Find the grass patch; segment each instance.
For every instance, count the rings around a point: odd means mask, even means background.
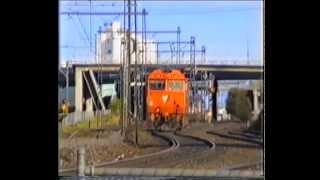
[[[142,146],[153,144],[155,143],[153,138],[150,132],[144,129],[143,128],[141,124],[139,124],[138,127],[138,143],[141,147]],[[135,144],[135,140],[136,134],[135,135],[136,129],[135,124],[131,124],[126,130],[125,133],[125,137],[124,142],[128,143],[129,144],[133,145]]]
[[[89,133],[98,129],[111,130],[119,130],[120,128],[120,121],[121,103],[121,99],[116,98],[112,100],[111,105],[111,113],[107,115],[102,115],[101,117],[98,115],[93,118],[89,120],[80,122],[75,125],[68,126],[64,126],[62,130],[62,137],[68,137],[73,133],[76,131],[79,131],[77,136],[85,136],[89,134]],[[65,114],[59,114],[59,121],[61,121],[65,116]]]
[[[101,116],[101,118],[98,116],[97,116],[93,118],[89,120],[91,121],[86,121],[80,122],[75,125],[67,126],[63,127],[62,133],[63,133],[62,137],[67,137],[69,136],[76,131],[80,131],[78,132],[78,136],[85,136],[89,135],[92,131],[94,131],[98,129],[117,130],[120,129],[120,116],[118,115],[113,114],[110,114],[106,115]]]

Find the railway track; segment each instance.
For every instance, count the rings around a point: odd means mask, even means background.
[[[177,133],[171,132],[154,132],[156,135],[164,137],[171,140],[173,144],[170,149],[157,153],[155,153],[141,157],[131,160],[125,160],[127,161],[113,163],[103,167],[125,167],[146,168],[150,168],[150,167],[154,168],[173,167],[178,164],[190,161],[190,160],[194,159],[194,155],[195,155],[211,151],[214,146],[212,143],[204,139],[189,136],[181,135]]]
[[[195,158],[194,155],[199,154],[202,152],[210,152],[213,146],[210,142],[200,138],[190,136],[180,135],[176,133],[172,132],[157,132],[153,131],[152,134],[155,136],[160,137],[166,140],[170,143],[170,148],[157,152],[126,159],[120,160],[116,160],[104,163],[96,164],[94,168],[105,167],[135,167],[135,168],[139,167],[143,168],[158,167],[162,168],[167,167],[174,166],[180,163],[187,162]],[[71,168],[69,169],[65,169],[58,171],[63,176],[68,176],[76,174],[76,168]],[[205,155],[202,154],[201,157]]]
[[[96,168],[101,167],[110,166],[116,164],[127,163],[132,161],[136,161],[140,159],[143,159],[154,156],[158,156],[169,152],[174,151],[179,148],[180,145],[178,140],[174,137],[165,134],[152,131],[152,135],[155,136],[156,136],[165,140],[170,144],[170,147],[164,150],[157,152],[144,155],[138,156],[131,158],[121,160],[117,160],[109,161],[104,163],[100,163],[95,165]],[[70,168],[66,169],[63,169],[59,170],[59,174],[62,176],[68,176],[73,175],[76,173],[77,169],[75,168]],[[97,133],[97,136],[99,136],[99,133]]]
[[[202,163],[211,162],[219,165],[215,165],[219,171],[226,168],[220,166],[221,157],[225,155],[226,147],[232,147],[237,146],[245,148],[259,148],[259,143],[255,142],[256,139],[251,137],[239,137],[238,133],[228,133],[230,127],[218,127],[219,136],[215,134],[208,133],[217,136],[223,139],[229,139],[225,145],[221,142],[215,142],[200,138],[205,136],[196,137],[188,135],[195,130],[196,130],[202,127],[198,128],[192,129],[183,134],[167,131],[158,132],[152,131],[153,136],[160,137],[168,142],[170,147],[164,150],[157,152],[126,159],[112,161],[104,163],[96,164],[94,168],[143,168],[182,168],[186,167],[189,168],[197,168],[202,167]],[[229,167],[227,169],[234,170],[257,169],[261,168],[254,168],[258,164],[240,164],[240,165]],[[60,174],[65,176],[75,174],[76,168],[71,171],[60,171]],[[228,136],[238,136],[237,138],[231,138]],[[248,138],[253,139],[252,143],[246,138]],[[198,136],[196,132],[194,135]]]
[[[208,134],[210,134],[221,137],[221,138],[230,139],[237,141],[239,141],[246,142],[251,144],[255,144],[261,147],[262,147],[263,143],[261,138],[252,137],[248,137],[247,135],[245,136],[245,134],[235,133],[233,132],[223,133],[212,131],[207,131]],[[245,137],[243,137],[244,135]]]
[[[167,149],[157,152],[144,155],[142,155],[126,159],[120,160],[111,161],[111,162],[97,164],[95,167],[101,167],[120,164],[123,163],[129,163],[133,161],[137,161],[138,160],[147,158],[164,154],[169,152],[174,151],[179,148],[180,145],[178,140],[176,138],[169,136],[165,134],[158,133],[153,131],[152,133],[153,135],[164,139],[168,141],[170,145],[171,146]]]

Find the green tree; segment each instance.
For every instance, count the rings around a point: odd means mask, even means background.
[[[263,131],[264,126],[263,121],[264,123],[263,119],[264,117],[263,118],[264,114],[264,111],[263,108],[259,115],[257,120],[254,122],[252,124],[249,129],[250,130],[259,131],[261,134]]]
[[[244,121],[248,121],[251,117],[251,108],[252,106],[250,101],[247,95],[247,92],[248,91],[235,88],[234,88],[229,91],[227,102],[226,105],[226,109],[228,113],[237,117],[241,120]]]

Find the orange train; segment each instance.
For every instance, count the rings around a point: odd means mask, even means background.
[[[148,85],[147,90],[147,117],[152,123],[155,129],[158,130],[164,125],[167,125],[172,128],[179,130],[186,124],[186,117],[188,110],[189,98],[188,100],[189,85],[188,80],[185,76],[181,71],[175,69],[170,72],[165,72],[159,69],[153,71],[148,75],[147,82]]]

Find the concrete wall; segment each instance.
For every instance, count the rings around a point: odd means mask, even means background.
[[[75,75],[76,83],[74,88],[74,93],[73,100],[74,98],[75,111],[77,112],[81,112],[82,110],[82,101],[84,96],[83,92],[83,88],[87,85],[84,82],[82,72],[85,69],[80,68],[76,68]],[[103,93],[102,91],[103,96],[111,96],[112,98],[116,96],[116,85],[112,83],[113,84],[104,84],[102,85]],[[86,99],[86,111],[90,112],[93,111],[94,107],[93,109],[94,104],[92,98],[88,98],[90,99]]]
[[[86,100],[86,112],[93,112],[93,102],[92,98],[90,98]]]
[[[82,106],[83,90],[83,82],[82,73],[82,69],[78,68],[76,68],[75,75],[75,111],[82,111]]]

